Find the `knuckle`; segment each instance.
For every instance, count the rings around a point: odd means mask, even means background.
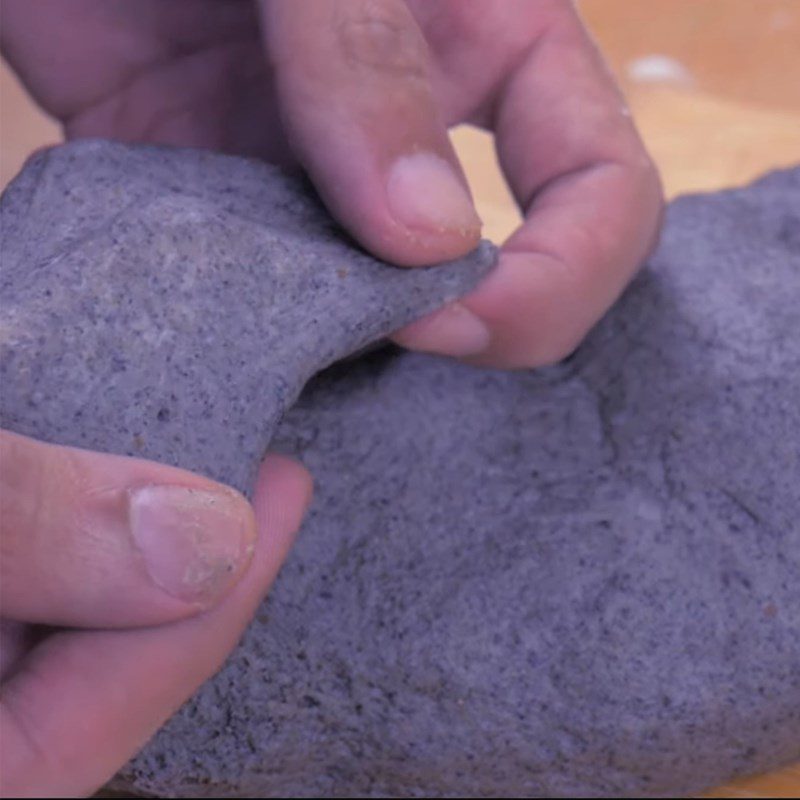
[[[646,151],[643,151],[640,157],[631,167],[634,175],[641,187],[644,193],[656,199],[659,203],[663,203],[663,189],[659,171],[655,163]]]
[[[637,141],[631,149],[630,156],[622,162],[632,184],[637,187],[643,201],[656,201],[663,204],[663,188],[660,174],[656,164],[641,142]]]
[[[421,79],[427,78],[428,60],[427,47],[422,35],[404,4],[393,0],[371,1],[354,5],[347,3],[345,12],[338,21],[337,32],[341,48],[347,63],[356,69],[364,69],[391,77]]]
[[[653,252],[658,242],[666,206],[663,183],[657,166],[642,147],[640,157],[628,165],[631,180],[637,191],[638,208],[643,209],[642,218],[645,229],[649,229],[650,233],[642,256],[642,260]]]

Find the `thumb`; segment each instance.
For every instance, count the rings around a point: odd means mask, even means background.
[[[272,63],[282,118],[295,153],[310,175],[329,210],[365,247],[383,259],[411,267],[452,259],[473,249],[479,241],[481,225],[469,194],[463,173],[448,137],[446,125],[432,85],[430,55],[425,38],[403,0],[294,0],[290,3],[260,2],[268,55]]]
[[[0,603],[5,618],[52,625],[106,627],[149,625],[180,619],[217,603],[236,583],[250,562],[256,535],[253,511],[243,496],[233,490],[182,470],[141,460],[50,445],[7,432],[0,432]]]

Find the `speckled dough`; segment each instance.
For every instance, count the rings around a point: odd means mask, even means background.
[[[466,258],[447,266],[410,270],[390,268],[349,244],[302,182],[262,163],[195,150],[143,147],[91,140],[58,147],[34,157],[1,199],[2,248],[0,356],[1,426],[49,441],[145,457],[201,472],[247,491],[279,417],[312,373],[472,288],[494,263],[494,248],[486,242]]]
[[[314,381],[280,428],[277,443],[301,456],[317,478],[314,510],[271,596],[228,664],[123,772],[118,784],[163,795],[314,796],[592,796],[688,794],[726,779],[800,759],[800,170],[772,176],[744,191],[682,199],[672,205],[661,247],[651,266],[574,357],[556,368],[521,374],[480,371],[427,356],[384,354],[335,368]]]
[[[650,796],[694,793],[725,779],[800,759],[800,185],[800,170],[771,176],[747,190],[681,199],[671,206],[661,248],[649,267],[573,358],[555,368],[525,373],[484,372],[432,357],[385,352],[336,366],[313,381],[277,431],[275,444],[300,456],[317,478],[314,508],[270,597],[227,664],[117,777],[115,786],[165,796]],[[217,416],[236,393],[224,381],[208,386]],[[245,363],[228,368],[233,381],[255,381]],[[225,231],[221,225],[202,239],[207,248]],[[306,287],[308,308],[315,308],[314,287]]]

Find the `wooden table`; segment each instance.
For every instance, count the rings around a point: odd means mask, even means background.
[[[744,184],[766,170],[800,162],[800,0],[578,0],[579,9],[618,76],[645,140],[661,169],[668,195]],[[32,106],[4,65],[0,70],[0,187],[5,185],[33,149],[59,140],[59,129]],[[475,130],[458,129],[453,136],[464,163],[489,237],[501,242],[518,221],[517,211],[498,173],[490,137]],[[713,797],[800,797],[800,765],[771,775],[739,781],[707,795]]]

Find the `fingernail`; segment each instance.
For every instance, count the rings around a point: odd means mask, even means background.
[[[489,329],[481,319],[461,303],[454,302],[407,326],[393,338],[400,343],[412,349],[460,358],[477,355],[486,351],[490,345],[491,337]]]
[[[480,231],[481,223],[468,193],[449,163],[442,158],[431,153],[418,153],[398,158],[394,163],[388,177],[387,190],[390,209],[395,218],[406,227],[414,229],[427,229],[437,232],[456,231],[465,236],[474,236]]]
[[[129,497],[129,518],[132,534],[150,577],[161,589],[182,600],[203,605],[210,605],[225,594],[236,582],[252,555],[255,539],[252,511],[243,498],[234,493],[212,492],[173,486],[152,486],[134,490]]]

